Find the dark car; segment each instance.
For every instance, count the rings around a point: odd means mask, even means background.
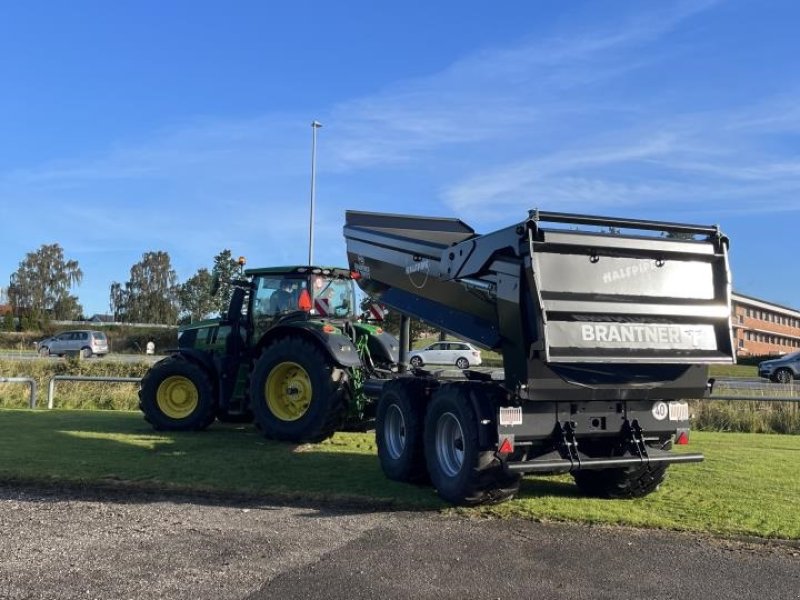
[[[761,362],[758,366],[759,376],[780,383],[790,383],[795,379],[800,379],[800,350],[778,358]]]

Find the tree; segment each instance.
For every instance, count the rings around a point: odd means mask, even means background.
[[[83,311],[77,297],[70,294],[70,289],[82,281],[83,273],[76,260],[65,260],[64,253],[60,245],[56,243],[48,245],[44,244],[37,251],[28,253],[16,272],[11,275],[8,296],[14,312],[20,317],[25,316],[29,323],[49,319],[79,319]]]
[[[411,346],[424,336],[428,336],[436,334],[440,331],[413,317],[410,321],[410,341]],[[382,326],[385,330],[399,338],[400,334],[401,314],[394,310],[390,310],[387,314]]]
[[[181,313],[187,317],[190,322],[201,320],[214,311],[216,306],[216,298],[212,297],[211,292],[211,285],[212,277],[210,272],[205,268],[201,268],[190,278],[186,282],[179,286],[178,297]]]
[[[172,269],[169,254],[163,251],[145,252],[141,261],[131,267],[129,280],[123,286],[116,281],[111,284],[110,294],[111,310],[117,321],[166,324],[176,324],[179,309],[178,298],[178,284],[176,272]]]
[[[232,286],[227,282],[240,276],[239,269],[239,264],[237,260],[233,259],[230,249],[225,249],[214,257],[214,264],[212,270],[212,274],[217,274],[220,279],[220,286],[218,294],[214,299],[214,307],[220,315],[224,315],[227,311],[233,291]]]

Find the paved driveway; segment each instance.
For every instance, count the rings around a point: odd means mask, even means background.
[[[486,598],[609,599],[640,598],[797,600],[800,596],[800,544],[748,544],[670,533],[516,521],[471,520],[437,513],[392,512],[215,500],[188,497],[107,492],[103,494],[26,490],[0,484],[0,599],[55,598],[282,598],[381,598]]]

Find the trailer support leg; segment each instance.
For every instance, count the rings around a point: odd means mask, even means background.
[[[408,365],[408,352],[410,348],[410,318],[405,315],[401,315],[400,324],[400,338],[399,342],[400,346],[399,363],[399,369],[401,373],[407,371]]]

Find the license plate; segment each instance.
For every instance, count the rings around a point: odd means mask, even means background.
[[[669,421],[685,421],[689,420],[689,408],[687,402],[677,402],[673,401],[668,404],[669,410]]]

